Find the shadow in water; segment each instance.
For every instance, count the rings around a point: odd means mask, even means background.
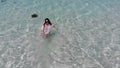
[[[8,0],[1,0],[0,2],[6,2]]]

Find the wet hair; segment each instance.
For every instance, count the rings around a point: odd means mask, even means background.
[[[48,22],[51,26],[52,24],[49,19],[50,18],[46,18],[44,23],[43,25],[45,26],[46,22],[47,24],[46,20],[48,20]]]

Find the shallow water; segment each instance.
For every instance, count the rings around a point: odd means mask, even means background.
[[[21,1],[13,0],[1,0],[0,3],[0,68],[120,68],[120,5],[120,1],[118,0],[64,0],[19,0]],[[51,22],[57,26],[59,28],[58,31],[53,31],[50,38],[44,39],[40,36],[40,30],[45,18],[49,17],[48,18],[52,21]],[[31,15],[35,13],[35,14],[39,14],[37,18],[31,18]]]

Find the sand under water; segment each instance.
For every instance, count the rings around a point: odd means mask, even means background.
[[[0,3],[0,68],[120,68],[120,0],[18,0],[1,0]],[[54,24],[58,27],[58,31],[53,30],[50,37],[46,39],[43,39],[40,34],[40,30],[45,18],[49,18],[53,24]],[[32,14],[37,14],[38,16],[34,18],[31,17]]]

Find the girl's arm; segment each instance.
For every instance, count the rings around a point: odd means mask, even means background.
[[[41,31],[41,35],[45,34],[44,33],[44,26],[42,24]]]
[[[53,28],[56,28],[54,29],[58,30],[58,27],[54,25],[53,24]]]

